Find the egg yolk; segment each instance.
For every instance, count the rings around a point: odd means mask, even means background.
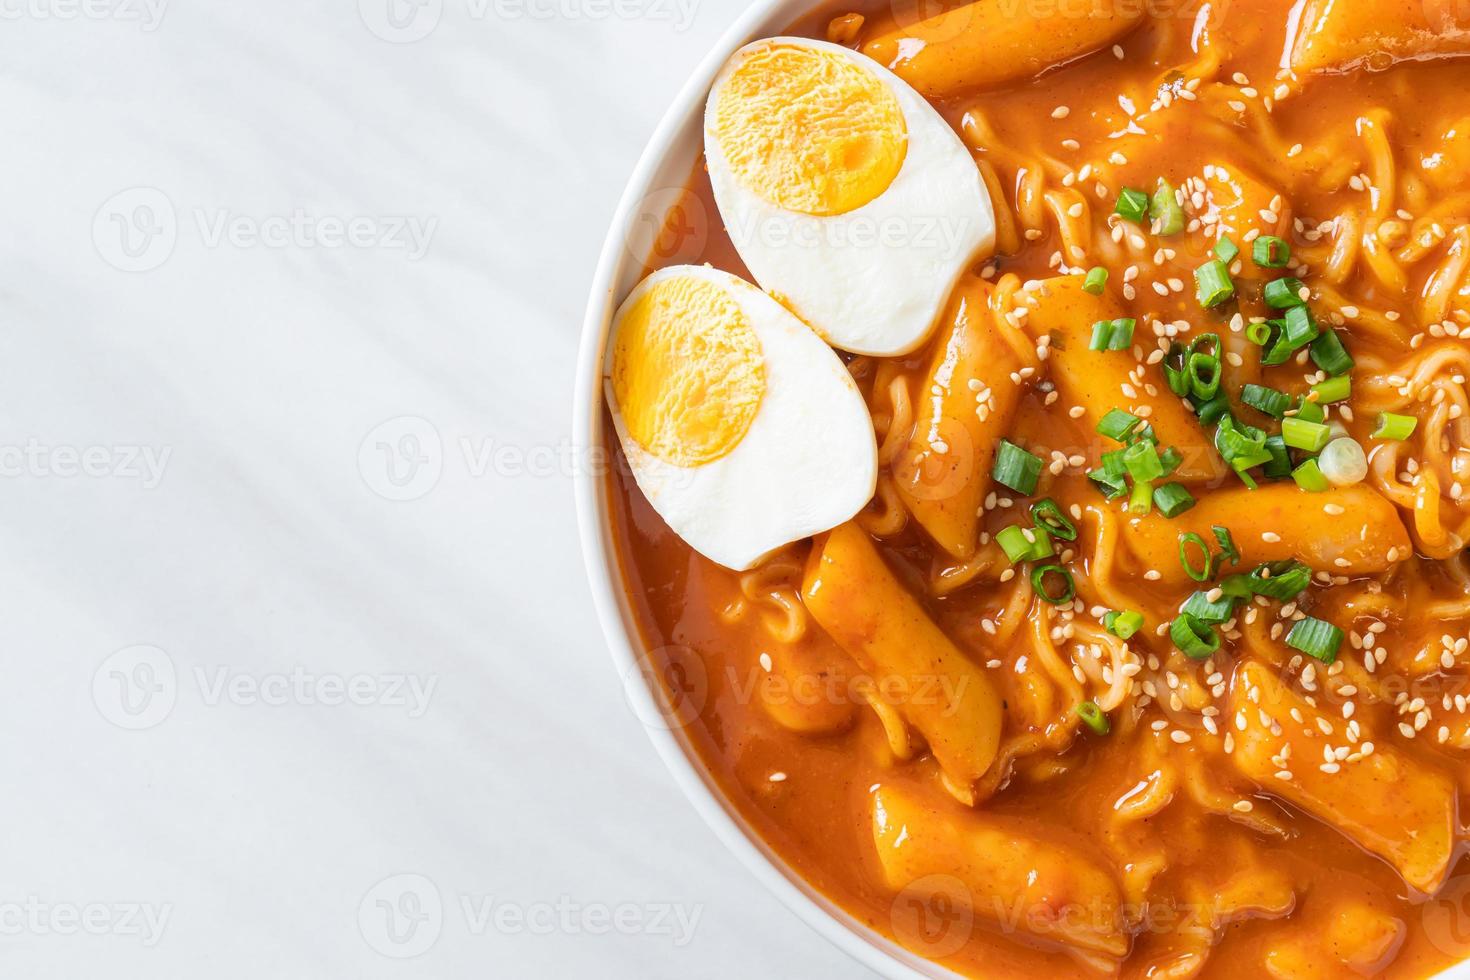
[[[712,131],[735,177],[746,188],[783,209],[818,216],[840,215],[867,204],[885,191],[899,173],[906,151],[906,125],[897,99],[880,79],[843,55],[791,45],[774,44],[753,50],[730,75],[717,96]]]
[[[743,310],[726,291],[702,279],[674,277],[653,284],[636,300],[620,324],[613,352],[612,385],[628,433],[643,449],[671,465],[693,467],[719,460],[737,446],[753,422],[766,388],[762,347]]]

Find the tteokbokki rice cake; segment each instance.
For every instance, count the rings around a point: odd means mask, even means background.
[[[971,2],[917,7],[897,1],[824,12],[735,51],[714,79],[703,114],[704,152],[686,193],[720,222],[692,263],[651,266],[614,314],[602,364],[608,438],[621,449],[608,488],[625,583],[648,652],[704,765],[748,822],[793,869],[864,924],[953,971],[976,976],[1424,977],[1470,957],[1470,871],[1460,799],[1470,768],[1470,8],[1441,0]]]

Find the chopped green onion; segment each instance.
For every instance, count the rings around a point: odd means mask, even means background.
[[[1222,236],[1214,247],[1213,251],[1219,259],[1228,265],[1239,255],[1240,251],[1238,246],[1227,236]]]
[[[1153,492],[1153,503],[1166,518],[1172,518],[1186,511],[1195,506],[1196,501],[1186,488],[1178,483],[1168,483],[1155,488]]]
[[[1212,601],[1208,597],[1208,593],[1196,590],[1180,608],[1180,612],[1194,617],[1198,621],[1205,624],[1216,625],[1226,623],[1233,616],[1236,598],[1222,593],[1220,598]]]
[[[1098,433],[1117,442],[1124,442],[1143,420],[1127,412],[1115,408],[1110,410],[1105,414],[1096,427]]]
[[[1330,485],[1321,472],[1316,458],[1309,458],[1302,463],[1292,472],[1292,476],[1296,483],[1304,490],[1308,492],[1318,493],[1327,491]]]
[[[1238,471],[1245,470],[1270,460],[1271,456],[1264,448],[1266,437],[1265,431],[1236,421],[1229,414],[1220,417],[1214,440],[1216,448],[1222,458]]]
[[[1347,375],[1340,375],[1313,385],[1311,389],[1317,396],[1315,400],[1316,404],[1323,405],[1343,401],[1349,398],[1351,394],[1351,377]]]
[[[1282,364],[1289,360],[1295,350],[1286,334],[1284,320],[1271,320],[1267,322],[1270,333],[1261,356],[1261,365],[1272,366]]]
[[[1190,578],[1196,581],[1204,581],[1209,579],[1213,564],[1212,552],[1202,536],[1196,533],[1190,532],[1179,536],[1179,557],[1181,564]],[[1195,567],[1189,559],[1188,548],[1191,545],[1197,546],[1203,557],[1203,567]]]
[[[1109,276],[1108,269],[1099,266],[1091,268],[1084,279],[1083,288],[1086,292],[1095,295],[1101,295],[1104,291]]]
[[[1123,318],[1109,321],[1104,320],[1094,323],[1089,349],[1095,351],[1109,351],[1126,350],[1131,346],[1136,322],[1134,318]]]
[[[1188,356],[1186,348],[1179,341],[1172,341],[1163,361],[1163,366],[1167,383],[1171,391],[1178,396],[1183,397],[1189,394],[1189,381],[1185,370]]]
[[[1384,412],[1379,415],[1376,426],[1371,435],[1372,438],[1399,441],[1407,440],[1417,428],[1417,417]]]
[[[1354,367],[1355,362],[1343,345],[1337,332],[1329,329],[1324,331],[1311,345],[1311,357],[1314,363],[1330,376],[1342,375]]]
[[[1214,564],[1217,569],[1225,561],[1229,561],[1232,566],[1239,563],[1240,555],[1229,529],[1215,524],[1212,528],[1212,533],[1222,550],[1218,561]]]
[[[1309,308],[1305,306],[1295,306],[1287,310],[1284,319],[1283,336],[1294,351],[1316,339],[1320,332],[1318,325]]]
[[[1366,478],[1368,470],[1366,454],[1360,444],[1354,439],[1347,437],[1339,437],[1331,440],[1323,449],[1318,458],[1319,469],[1328,482],[1337,486],[1346,486],[1358,483]]]
[[[1128,512],[1135,515],[1145,515],[1151,512],[1152,506],[1152,483],[1148,481],[1136,481],[1127,507]]]
[[[1299,400],[1294,417],[1311,422],[1322,422],[1325,418],[1325,412],[1319,403],[1303,395]]]
[[[1168,183],[1161,179],[1150,201],[1149,216],[1152,222],[1152,233],[1161,236],[1171,236],[1183,230],[1185,223],[1183,211],[1177,200],[1175,189]]]
[[[1228,413],[1230,406],[1229,400],[1224,391],[1219,391],[1213,398],[1196,406],[1196,412],[1199,422],[1206,426],[1214,425]]]
[[[1110,611],[1105,614],[1103,621],[1104,628],[1109,632],[1118,637],[1125,640],[1129,639],[1144,626],[1144,616],[1136,611],[1128,610],[1126,611]]]
[[[1220,639],[1212,626],[1201,622],[1190,614],[1182,613],[1171,623],[1170,636],[1175,645],[1190,659],[1205,660],[1220,648]]]
[[[1053,537],[1068,541],[1075,541],[1077,537],[1077,527],[1062,511],[1059,505],[1051,498],[1046,498],[1032,505],[1030,513],[1034,523],[1043,528]]]
[[[1124,451],[1124,462],[1132,479],[1136,482],[1150,481],[1163,477],[1163,468],[1156,448],[1152,443],[1145,441],[1138,441]]]
[[[1110,733],[1110,723],[1108,717],[1094,701],[1089,700],[1076,705],[1076,712],[1081,719],[1096,735],[1103,736]]]
[[[1286,638],[1287,645],[1304,653],[1326,664],[1332,664],[1335,660],[1343,638],[1343,630],[1332,624],[1309,616],[1296,622]]]
[[[1149,205],[1149,197],[1144,191],[1126,187],[1121,191],[1114,211],[1130,222],[1141,224],[1148,211]]]
[[[1159,455],[1164,477],[1170,475],[1181,465],[1183,460],[1182,454],[1176,447],[1170,446]]]
[[[1127,478],[1127,468],[1124,459],[1125,450],[1116,450],[1101,454],[1100,460],[1104,471],[1111,477],[1122,479]]]
[[[1267,305],[1276,309],[1285,309],[1304,306],[1305,302],[1301,295],[1304,285],[1299,279],[1292,277],[1285,277],[1267,283],[1264,290],[1264,299]]]
[[[1306,421],[1298,417],[1292,417],[1282,420],[1282,436],[1287,446],[1309,452],[1319,452],[1328,442],[1332,433],[1330,428],[1325,424]]]
[[[1246,384],[1241,391],[1241,401],[1245,404],[1275,418],[1283,418],[1293,399],[1285,393],[1268,387],[1254,384]]]
[[[1018,525],[1010,525],[996,533],[995,539],[1005,552],[1010,562],[1014,564],[1025,561],[1037,560],[1050,556],[1053,550],[1049,534],[1042,528],[1023,528]]]
[[[1262,320],[1249,323],[1245,329],[1245,335],[1250,342],[1259,346],[1265,346],[1271,341],[1272,327],[1268,321]]]
[[[1264,464],[1263,472],[1267,477],[1276,478],[1283,478],[1289,476],[1292,470],[1289,452],[1281,435],[1271,435],[1266,440],[1264,449],[1271,455],[1271,461]]]
[[[1187,365],[1187,371],[1192,395],[1203,400],[1211,399],[1219,389],[1222,376],[1219,358],[1211,354],[1198,353],[1190,355]]]
[[[1007,440],[1002,439],[999,444],[991,477],[997,482],[1025,496],[1029,496],[1035,491],[1042,466],[1042,460]]]
[[[1265,268],[1283,268],[1289,264],[1291,253],[1290,245],[1281,238],[1274,236],[1259,236],[1252,244],[1252,258],[1256,265]]]
[[[1111,500],[1128,492],[1126,477],[1109,474],[1105,467],[1092,470],[1088,474],[1088,478],[1096,484],[1106,500]]]
[[[1198,300],[1203,307],[1210,308],[1216,306],[1234,296],[1235,288],[1227,267],[1218,258],[1207,262],[1195,270]]]
[[[1075,594],[1075,587],[1071,574],[1059,565],[1052,564],[1034,568],[1031,574],[1031,584],[1038,597],[1051,604],[1058,605],[1070,602]],[[1058,594],[1054,595],[1047,589],[1047,576],[1059,576],[1063,583],[1062,591]]]
[[[1309,586],[1311,573],[1308,567],[1294,560],[1285,560],[1260,565],[1245,576],[1231,576],[1230,579],[1241,578],[1252,593],[1285,602],[1292,600]]]

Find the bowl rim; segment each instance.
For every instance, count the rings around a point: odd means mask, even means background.
[[[591,461],[611,459],[602,419],[604,349],[610,321],[630,278],[641,274],[643,261],[635,262],[627,246],[641,202],[661,187],[657,177],[672,164],[675,146],[695,133],[702,148],[702,110],[714,78],[729,56],[747,42],[781,33],[801,16],[820,8],[823,0],[755,0],[723,34],[693,72],[659,122],[632,171],[609,227],[591,284],[577,360],[573,409],[572,444],[582,465],[575,468],[573,480],[580,544],[596,615],[631,709],[640,720],[659,717],[661,698],[639,652],[643,644],[624,588],[619,558],[611,527],[605,467]],[[678,728],[643,723],[644,730],[681,791],[717,837],[768,890],[818,934],[874,972],[893,978],[953,977],[957,975],[909,951],[865,925],[811,885],[770,848],[716,784]],[[683,183],[698,158],[697,153],[680,161]]]

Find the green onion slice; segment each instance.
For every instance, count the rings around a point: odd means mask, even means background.
[[[1178,202],[1175,189],[1167,182],[1161,179],[1150,201],[1149,214],[1152,224],[1153,233],[1160,236],[1169,236],[1177,234],[1185,227],[1184,213]]]
[[[1279,419],[1284,417],[1293,400],[1291,396],[1275,389],[1255,384],[1245,384],[1241,392],[1241,402],[1263,413]]]
[[[1407,440],[1413,433],[1417,426],[1417,418],[1412,416],[1384,412],[1379,415],[1375,429],[1371,434],[1371,438],[1399,441]]]
[[[1033,589],[1042,600],[1054,605],[1069,603],[1075,597],[1075,588],[1071,574],[1060,565],[1051,564],[1034,568],[1031,574],[1031,582]],[[1054,595],[1047,587],[1047,576],[1056,576],[1062,580],[1062,591]]]
[[[1314,363],[1330,376],[1345,374],[1354,367],[1355,362],[1343,345],[1338,333],[1331,329],[1323,331],[1311,345],[1311,357]]]
[[[1216,306],[1235,295],[1235,288],[1227,267],[1221,260],[1215,259],[1207,262],[1195,270],[1198,300],[1203,307],[1210,308]]]
[[[1286,644],[1326,664],[1332,664],[1335,660],[1344,635],[1342,630],[1333,624],[1309,616],[1296,622],[1286,637]]]
[[[1318,337],[1320,329],[1314,316],[1306,306],[1295,306],[1287,310],[1284,319],[1283,336],[1293,350],[1303,347]]]
[[[1131,222],[1141,224],[1148,212],[1149,204],[1149,197],[1145,192],[1137,189],[1125,187],[1121,190],[1114,212]]]
[[[1317,396],[1315,402],[1320,405],[1329,404],[1346,400],[1351,396],[1351,377],[1347,375],[1339,375],[1313,385],[1311,391]]]
[[[1153,501],[1160,513],[1167,518],[1173,518],[1195,506],[1196,500],[1185,487],[1178,483],[1167,483],[1155,488],[1153,492]]]
[[[1219,259],[1228,265],[1240,254],[1240,248],[1227,236],[1222,236],[1212,250]]]
[[[1199,660],[1207,659],[1220,648],[1220,639],[1213,627],[1200,621],[1189,613],[1182,613],[1171,623],[1170,636],[1175,645],[1189,658]]]
[[[1226,594],[1222,591],[1220,597],[1214,600],[1208,599],[1209,593],[1202,591],[1195,591],[1180,608],[1180,612],[1191,616],[1201,623],[1212,625],[1222,624],[1230,620],[1234,614],[1237,597]]]
[[[1129,639],[1139,631],[1144,625],[1144,617],[1140,612],[1132,610],[1124,611],[1109,611],[1104,615],[1103,624],[1106,630],[1116,636],[1125,640]]]
[[[1076,705],[1076,712],[1083,722],[1096,734],[1101,736],[1106,735],[1110,732],[1110,723],[1108,717],[1094,701],[1089,700]]]
[[[1008,440],[1002,439],[999,443],[991,476],[995,481],[1024,496],[1029,496],[1035,491],[1042,466],[1042,459],[1022,449]]]
[[[1100,265],[1089,270],[1084,280],[1083,287],[1086,292],[1095,295],[1101,295],[1104,291],[1109,275],[1108,270]]]
[[[1315,453],[1320,451],[1331,438],[1331,429],[1323,423],[1306,421],[1298,417],[1283,419],[1282,434],[1285,444],[1289,447]]]
[[[1292,471],[1292,476],[1296,483],[1305,491],[1315,493],[1325,492],[1329,489],[1330,484],[1321,472],[1316,457],[1305,460]]]
[[[1304,306],[1306,301],[1301,298],[1301,292],[1304,287],[1303,283],[1298,279],[1293,277],[1285,277],[1267,283],[1264,290],[1264,299],[1267,305],[1276,309],[1285,309]]]
[[[1023,528],[1018,525],[1010,525],[996,533],[995,539],[1004,551],[1012,564],[1040,559],[1050,556],[1053,552],[1050,536],[1043,527]]]
[[[1179,542],[1179,558],[1182,566],[1191,579],[1195,581],[1204,581],[1209,579],[1213,563],[1211,550],[1203,537],[1193,531],[1180,535]],[[1198,548],[1203,560],[1202,566],[1197,566],[1191,563],[1188,548],[1192,545]]]
[[[1125,442],[1130,434],[1142,423],[1141,419],[1127,412],[1115,408],[1110,410],[1105,414],[1096,427],[1098,433],[1117,442]]]
[[[1062,511],[1056,501],[1051,498],[1046,498],[1033,504],[1030,511],[1034,524],[1043,528],[1053,537],[1068,541],[1076,541],[1078,532],[1075,525]]]
[[[1221,549],[1220,560],[1215,563],[1216,568],[1225,561],[1229,561],[1232,566],[1240,562],[1240,554],[1233,540],[1233,536],[1228,528],[1214,524],[1212,532]]]
[[[1283,268],[1289,264],[1291,256],[1291,250],[1289,244],[1279,237],[1262,235],[1252,243],[1252,257],[1255,264],[1261,267],[1274,269]]]

